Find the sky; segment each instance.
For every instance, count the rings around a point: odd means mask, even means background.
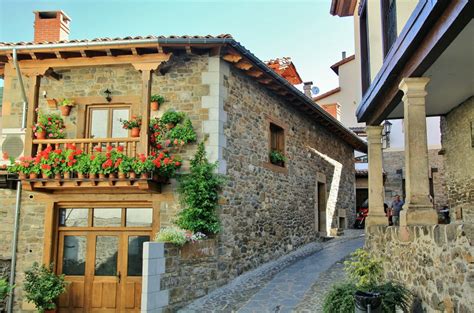
[[[354,51],[352,18],[344,18],[334,17],[329,14],[330,0],[215,0],[211,1],[197,0],[176,0],[172,1],[156,0],[127,0],[65,0],[59,1],[29,0],[0,0],[0,41],[13,42],[33,40],[33,10],[63,10],[72,18],[70,39],[91,39],[99,37],[116,37],[158,35],[208,35],[229,34],[262,60],[290,56],[304,82],[312,80],[322,93],[338,86],[338,77],[329,67],[340,60],[342,51],[347,51],[347,55],[351,55]]]

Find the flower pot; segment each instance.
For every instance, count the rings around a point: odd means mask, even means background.
[[[122,180],[126,179],[126,174],[122,172],[119,172],[118,174],[118,178]]]
[[[159,103],[156,101],[152,101],[151,104],[151,109],[152,111],[156,111],[159,110]]]
[[[61,106],[60,108],[62,116],[69,116],[71,110],[71,106],[65,105],[67,106]]]
[[[46,137],[46,132],[44,131],[40,131],[42,132],[36,132],[35,135],[37,139],[45,139]]]
[[[105,174],[101,173],[99,173],[99,179],[105,179]]]
[[[49,175],[45,173],[42,173],[42,178],[45,179],[49,179]]]
[[[96,177],[96,174],[91,173],[87,176],[89,176],[89,179],[93,180],[96,179],[97,175]]]
[[[129,174],[129,178],[133,180],[137,179],[136,178],[136,173],[134,172],[130,172]]]
[[[46,310],[43,312],[48,313],[56,313],[57,311],[56,307],[55,309]]]
[[[22,180],[26,179],[26,174],[22,172],[19,172],[18,175],[19,179]]]
[[[175,127],[175,124],[173,123],[167,123],[166,126],[167,129],[169,130]]]
[[[139,137],[140,135],[140,128],[136,127],[135,127],[131,129],[131,137]]]
[[[78,179],[84,179],[85,177],[83,173],[77,173]]]
[[[61,178],[61,174],[60,173],[56,173],[54,177],[56,180],[60,180]]]
[[[116,178],[115,173],[110,173],[108,176],[109,180],[112,180]]]
[[[38,175],[39,174],[34,173],[30,173],[29,175],[29,179],[37,179]]]
[[[48,106],[48,107],[56,109],[57,107],[57,100],[55,99],[46,99]]]
[[[144,180],[148,179],[148,173],[143,173],[140,175],[140,179],[146,179]]]

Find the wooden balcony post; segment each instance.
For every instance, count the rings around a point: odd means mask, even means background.
[[[30,156],[36,152],[33,146],[33,141],[34,137],[33,126],[36,123],[38,114],[37,113],[38,106],[39,102],[39,93],[41,78],[44,74],[48,68],[42,68],[33,70],[23,71],[24,74],[29,77],[28,91],[27,98],[28,96],[27,118],[25,136],[25,141],[24,156]]]

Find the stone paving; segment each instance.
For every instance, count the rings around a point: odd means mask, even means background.
[[[331,268],[333,264],[340,260],[357,248],[362,247],[364,242],[363,231],[356,230],[345,230],[345,235],[327,242],[317,242],[309,244],[289,254],[242,275],[229,284],[190,304],[178,312],[290,312],[295,308],[304,312],[319,312],[310,309],[314,305],[322,302],[321,298],[328,289],[319,292],[317,286],[318,282],[329,281],[333,276],[332,272],[336,273],[339,269],[336,264]]]

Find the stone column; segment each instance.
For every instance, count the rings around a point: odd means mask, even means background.
[[[366,130],[368,141],[368,174],[369,196],[369,211],[366,223],[366,227],[377,225],[388,225],[388,220],[385,214],[383,205],[384,201],[383,173],[382,164],[382,132],[383,126],[367,126]]]
[[[403,91],[404,113],[405,149],[405,176],[406,196],[404,208],[401,212],[400,217],[400,226],[413,225],[428,225],[437,224],[438,218],[429,197],[429,169],[427,141],[426,111],[425,108],[425,97],[427,93],[425,89],[430,79],[426,77],[419,78],[404,78],[399,85],[399,89]]]

